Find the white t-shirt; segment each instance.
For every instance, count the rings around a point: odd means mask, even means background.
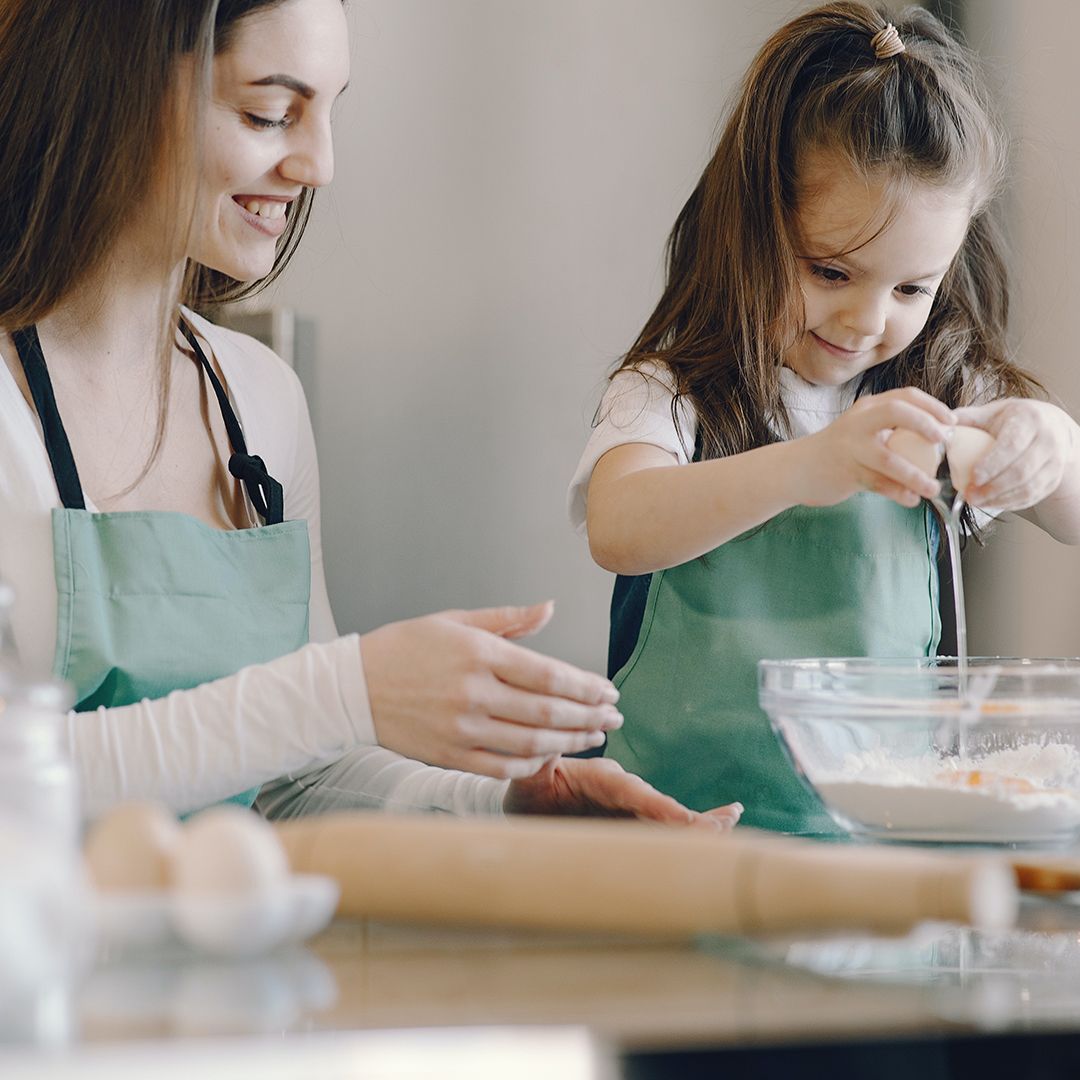
[[[655,445],[669,452],[679,464],[689,463],[693,457],[697,428],[696,409],[686,398],[680,398],[675,416],[672,407],[676,387],[671,371],[665,364],[643,363],[636,368],[620,370],[613,377],[600,405],[597,422],[570,485],[567,508],[571,522],[581,535],[586,535],[587,495],[593,469],[601,457],[616,446],[631,443],[645,443]],[[854,404],[858,379],[833,387],[810,384],[785,366],[780,373],[781,399],[787,411],[791,438],[814,434],[824,428]]]
[[[308,411],[299,379],[275,353],[250,337],[216,326],[190,312],[184,313],[210,347],[223,373],[250,452],[262,457],[269,473],[283,484],[285,520],[307,520],[311,553],[310,640],[314,643],[288,656],[158,700],[68,715],[68,744],[79,775],[85,814],[93,818],[118,801],[135,798],[159,799],[177,812],[188,812],[284,775],[303,790],[292,802],[292,813],[317,805],[317,780],[333,763],[347,758],[356,793],[335,790],[336,805],[378,806],[388,805],[461,812],[499,813],[508,783],[422,765],[377,746],[356,634],[338,639],[326,589],[321,548],[318,466]],[[0,362],[0,577],[15,588],[12,639],[27,668],[45,675],[53,670],[56,640],[57,594],[53,562],[51,510],[61,506],[39,422],[6,365]]]

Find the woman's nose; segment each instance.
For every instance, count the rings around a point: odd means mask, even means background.
[[[332,180],[334,169],[334,153],[329,122],[312,126],[308,131],[296,131],[295,141],[288,154],[281,162],[279,170],[286,179],[312,188],[324,186]]]
[[[848,328],[863,337],[879,337],[885,332],[888,308],[888,296],[876,290],[860,290],[859,294],[850,297],[850,302],[844,313],[844,321]]]

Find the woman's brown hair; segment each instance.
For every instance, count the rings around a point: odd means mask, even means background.
[[[784,26],[764,46],[749,69],[713,157],[678,218],[668,242],[666,288],[657,307],[618,370],[650,361],[663,363],[673,375],[676,392],[671,411],[677,417],[681,397],[693,402],[698,418],[697,453],[705,459],[737,453],[774,441],[787,422],[778,386],[784,353],[804,330],[794,240],[800,191],[799,170],[808,153],[826,151],[867,179],[884,182],[898,200],[911,182],[971,188],[976,199],[967,235],[938,292],[926,327],[900,355],[862,374],[860,395],[909,385],[919,387],[953,407],[971,402],[973,397],[1040,394],[1040,384],[1009,361],[1006,333],[1008,294],[1002,244],[992,202],[1004,172],[1007,141],[972,55],[926,10],[912,7],[896,15],[853,0],[843,0],[808,12]],[[898,30],[906,51],[878,60],[870,40],[891,22]]]
[[[105,265],[133,207],[146,198],[157,175],[164,169],[178,214],[161,243],[162,259],[187,239],[195,207],[189,181],[197,171],[202,119],[210,94],[212,56],[228,50],[242,20],[288,0],[4,0],[0,5],[0,192],[0,326],[9,331],[38,323]],[[168,409],[170,363],[176,340],[176,301],[201,311],[256,294],[281,274],[298,245],[310,214],[312,191],[307,189],[289,206],[287,228],[278,239],[272,272],[255,282],[242,282],[190,261],[174,296],[162,296],[158,422],[150,456],[129,491],[147,475],[162,446]],[[190,60],[193,96],[183,99],[174,94],[184,60]]]
[[[211,58],[228,47],[241,19],[287,0],[5,0],[0,6],[0,192],[0,325],[9,330],[39,322],[105,262],[134,205],[145,197],[171,137],[178,133],[168,99],[182,57],[194,57],[196,100],[190,115],[180,118],[190,136],[198,135],[199,103],[208,99]],[[299,241],[310,210],[311,193],[309,189],[290,207],[288,227],[278,242],[275,266],[266,279],[243,284],[201,267],[190,268],[182,299],[196,307],[233,300],[262,288],[281,273]]]

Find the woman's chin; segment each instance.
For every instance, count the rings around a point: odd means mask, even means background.
[[[265,277],[272,272],[277,248],[272,240],[267,243],[259,245],[260,250],[229,249],[224,251],[216,244],[213,249],[207,250],[205,245],[200,245],[190,252],[190,258],[201,265],[241,282],[253,282]]]

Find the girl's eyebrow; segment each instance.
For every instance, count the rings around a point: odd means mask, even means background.
[[[306,100],[310,100],[318,93],[313,87],[287,74],[274,74],[252,82],[248,85],[255,86],[281,86],[293,91]],[[350,84],[346,83],[337,95],[344,93]]]
[[[819,262],[843,262],[857,272],[864,275],[867,271],[848,255],[842,253],[838,255],[824,255],[820,256],[806,255],[798,255],[797,257],[806,261]],[[910,281],[922,281],[944,276],[949,267],[947,266],[942,269],[938,269],[904,279]]]

